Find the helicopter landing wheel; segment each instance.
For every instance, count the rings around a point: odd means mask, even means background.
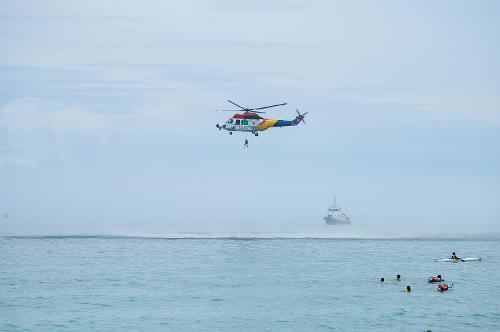
[[[229,132],[229,135],[232,135],[232,132]]]
[[[260,135],[256,132],[256,133],[253,134],[256,136]]]

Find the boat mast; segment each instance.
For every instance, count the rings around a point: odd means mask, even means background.
[[[334,212],[339,211],[339,209],[337,207],[336,200],[336,196],[334,196],[334,201],[332,205],[329,209],[329,211]]]

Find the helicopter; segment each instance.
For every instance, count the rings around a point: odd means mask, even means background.
[[[288,103],[284,103],[254,108],[249,108],[243,107],[230,100],[227,101],[241,109],[239,110],[218,110],[216,111],[239,112],[243,111],[243,113],[236,113],[222,125],[216,123],[216,127],[220,130],[224,129],[228,131],[231,136],[234,131],[250,132],[256,136],[259,136],[259,131],[263,131],[273,127],[282,127],[295,126],[302,122],[305,124],[305,116],[308,112],[302,114],[297,110],[297,115],[294,120],[281,120],[270,118],[263,118],[258,114],[266,113],[259,110],[286,105]]]

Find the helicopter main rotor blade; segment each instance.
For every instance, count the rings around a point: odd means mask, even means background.
[[[241,110],[214,110],[217,111],[229,112],[233,112],[237,113],[243,111]],[[264,114],[267,112],[253,111],[245,110],[245,112],[256,113],[260,113],[258,114],[262,113]]]
[[[287,103],[283,103],[267,106],[255,108],[246,108],[241,106],[234,102],[230,100],[226,100],[230,103],[240,108],[241,108],[241,110],[248,112],[248,111],[252,111],[255,113],[266,113],[264,112],[259,112],[256,110],[260,110],[275,107],[280,106],[287,105]],[[220,111],[228,111],[237,112],[240,110],[217,110]]]
[[[257,110],[266,109],[268,108],[280,106],[287,105],[287,103],[280,103],[282,104],[277,104],[263,107],[253,108],[249,110]]]
[[[237,104],[230,100],[228,100],[228,102],[244,110],[248,110],[248,109],[241,106]]]

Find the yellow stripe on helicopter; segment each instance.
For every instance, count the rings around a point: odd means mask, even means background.
[[[264,119],[256,128],[256,130],[265,130],[271,127],[273,127],[278,120],[276,119]]]

